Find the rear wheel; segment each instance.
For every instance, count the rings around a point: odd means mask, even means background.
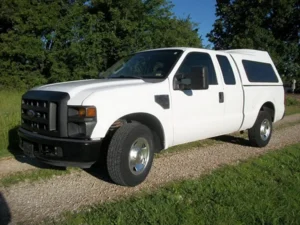
[[[272,121],[271,117],[269,113],[265,111],[260,111],[258,116],[254,125],[250,130],[249,128],[248,134],[249,140],[252,146],[259,147],[265,147],[269,142],[271,138],[272,132]]]
[[[154,151],[153,137],[152,133],[150,129],[144,125],[136,122],[125,124],[116,131],[112,138],[108,148],[107,159],[107,167],[109,175],[114,182],[120,185],[129,186],[135,186],[143,182],[146,178],[151,168],[153,159]]]

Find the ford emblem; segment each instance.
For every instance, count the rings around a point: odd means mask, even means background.
[[[31,118],[35,117],[35,113],[36,114],[33,110],[28,110],[27,112],[27,116],[31,117]]]

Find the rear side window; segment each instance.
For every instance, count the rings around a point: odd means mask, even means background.
[[[235,77],[231,66],[229,61],[227,57],[226,56],[218,55],[217,54],[217,58],[221,68],[225,84],[228,85],[235,85],[236,83]]]
[[[273,68],[271,64],[258,62],[253,61],[243,60],[242,62],[247,76],[249,81],[252,82],[270,82],[274,83],[278,82],[278,79]]]

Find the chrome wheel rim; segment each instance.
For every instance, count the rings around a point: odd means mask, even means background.
[[[260,135],[262,140],[265,141],[269,138],[271,131],[271,125],[269,120],[268,119],[264,119],[261,124],[260,131]]]
[[[148,164],[150,156],[150,149],[148,141],[144,138],[138,138],[138,139],[134,141],[130,149],[129,156],[129,166],[132,173],[136,175],[142,174]]]

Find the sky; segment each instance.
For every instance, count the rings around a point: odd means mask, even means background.
[[[211,43],[206,39],[206,34],[210,32],[212,30],[212,26],[215,20],[215,8],[216,0],[171,0],[174,5],[173,12],[179,17],[186,17],[189,15],[191,16],[191,20],[199,24],[199,36],[200,34],[203,41],[202,43],[205,46]]]

